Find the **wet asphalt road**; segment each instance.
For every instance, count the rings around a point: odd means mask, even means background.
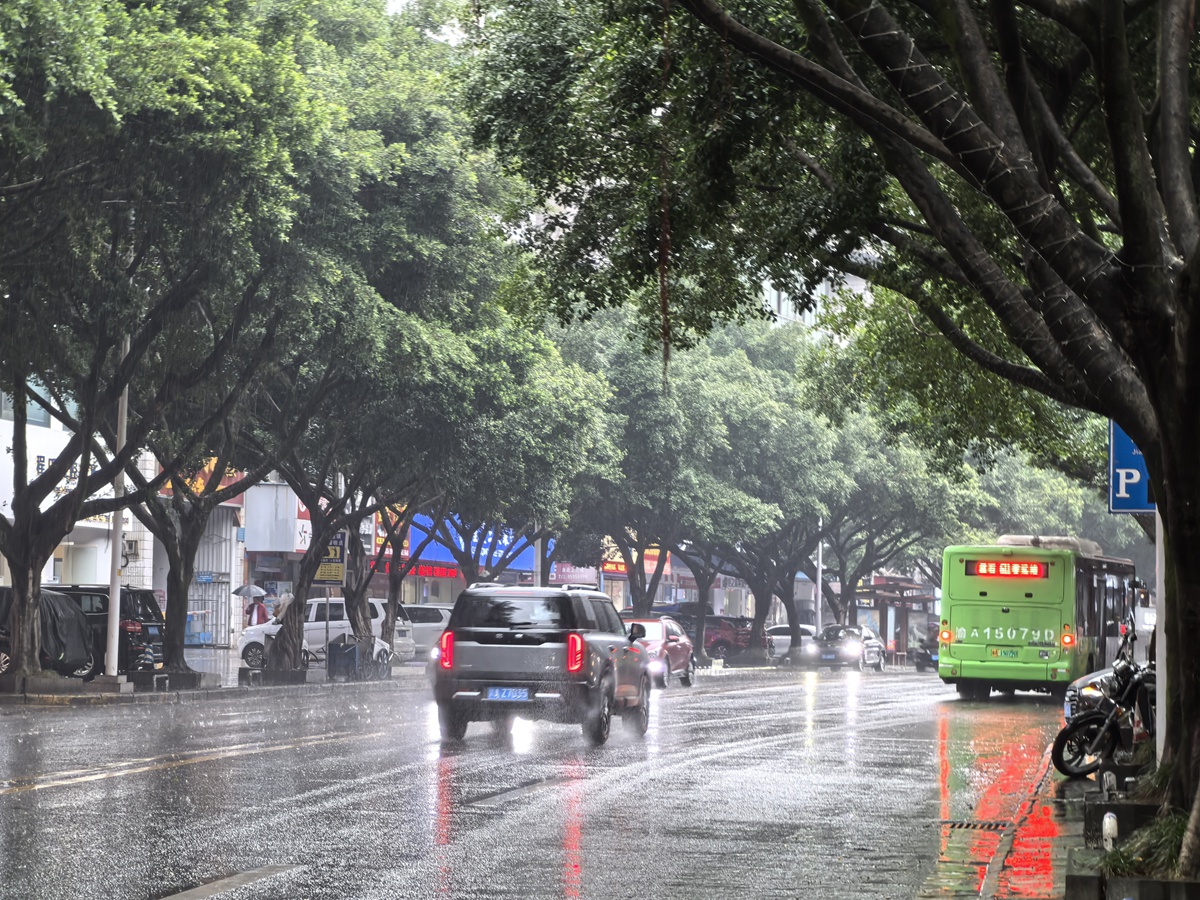
[[[314,696],[280,698],[263,689],[239,701],[2,711],[0,720],[0,898],[164,898],[208,884],[188,898],[623,898],[627,897],[904,898],[978,895],[999,836],[993,825],[1015,817],[1062,717],[1058,703],[1031,695],[966,704],[933,676],[893,670],[885,673],[702,673],[698,687],[655,691],[649,735],[639,740],[614,723],[613,737],[604,748],[588,749],[578,727],[518,721],[509,741],[475,722],[461,747],[442,748],[428,690],[414,673],[398,691],[369,693],[351,684]]]

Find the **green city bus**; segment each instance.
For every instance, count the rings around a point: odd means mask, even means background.
[[[1095,541],[1070,537],[1032,536],[1003,536],[993,545],[948,547],[944,552],[939,640],[938,674],[946,684],[955,684],[960,695],[970,699],[986,699],[992,689],[1003,691],[1028,690],[1062,694],[1073,679],[1108,666],[1119,640],[1119,625],[1125,612],[1134,605],[1134,566],[1130,560],[1104,557]]]

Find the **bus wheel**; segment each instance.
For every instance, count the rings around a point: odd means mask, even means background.
[[[983,701],[988,699],[990,695],[990,687],[987,683],[973,682],[960,682],[956,687],[959,694],[964,700],[976,700]]]

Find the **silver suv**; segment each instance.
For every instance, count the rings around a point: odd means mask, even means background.
[[[443,741],[461,741],[470,721],[491,721],[498,732],[507,733],[515,716],[581,724],[585,736],[597,747],[608,739],[613,712],[619,713],[633,733],[644,736],[648,728],[650,687],[646,653],[636,640],[644,635],[644,628],[636,622],[627,630],[607,595],[593,590],[474,585],[460,595],[438,644],[433,686]]]

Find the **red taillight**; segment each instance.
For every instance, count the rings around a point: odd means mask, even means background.
[[[142,630],[142,626],[141,623],[135,620],[124,620],[119,624],[122,630],[130,634],[141,634]]]
[[[448,630],[441,635],[439,642],[439,664],[442,669],[452,669],[453,665],[454,633]]]
[[[583,670],[584,662],[584,641],[582,635],[575,632],[568,633],[567,644],[567,671],[570,673],[577,673]]]
[[[952,638],[952,632],[948,629],[943,629],[940,633],[940,641],[943,643],[950,643]]]
[[[1075,643],[1075,638],[1073,634],[1067,633],[1062,634],[1062,647],[1072,647]]]

